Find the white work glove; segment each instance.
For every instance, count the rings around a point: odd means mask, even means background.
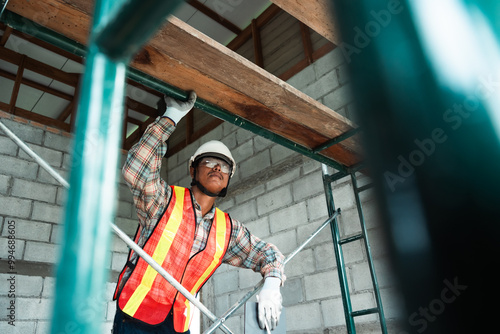
[[[281,313],[282,307],[282,297],[280,291],[281,279],[274,277],[266,277],[263,287],[260,293],[257,297],[258,303],[258,317],[259,325],[261,329],[265,329],[266,320],[269,325],[269,329],[273,330],[277,327]]]
[[[164,99],[166,106],[166,110],[163,116],[169,118],[177,125],[180,120],[192,109],[195,103],[197,96],[195,92],[191,90],[187,101],[180,101],[170,97],[164,95]]]

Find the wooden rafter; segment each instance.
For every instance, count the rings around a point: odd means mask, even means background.
[[[4,47],[12,33],[13,29],[11,27],[7,26],[4,31],[2,36],[0,40],[0,46]]]
[[[70,130],[70,124],[65,123],[49,117],[31,112],[31,111],[23,109],[18,107],[14,107],[13,114],[45,125],[55,127],[63,130],[69,132]],[[8,110],[9,104],[4,103],[0,101],[0,110]]]
[[[72,99],[66,108],[60,113],[56,119],[63,122],[69,117],[74,110],[75,106],[75,99]]]
[[[16,105],[18,95],[22,80],[23,74],[25,67],[24,65],[27,57],[24,55],[22,55],[19,60],[19,62],[15,65],[18,65],[18,68],[16,76],[14,83],[14,86],[12,91],[11,98],[9,106],[9,112],[14,113]]]
[[[252,37],[252,26],[251,24],[244,29],[243,29],[241,33],[230,42],[227,47],[232,50],[236,50],[240,47]],[[267,23],[278,14],[282,10],[277,6],[273,4],[267,8],[259,17],[254,20],[256,20],[256,24],[259,29]]]
[[[41,84],[31,80],[24,78],[22,78],[21,84],[28,86],[47,93],[61,98],[66,100],[71,101],[73,100],[73,96],[55,89]],[[16,80],[16,75],[8,72],[4,70],[0,70],[0,76],[8,79],[14,81]]]
[[[196,0],[187,0],[186,2],[194,8],[198,10],[207,16],[227,29],[238,35],[242,32],[241,28],[240,28],[235,24],[231,22],[219,14],[202,3]]]
[[[301,22],[299,22],[301,31],[302,40],[304,47],[305,58],[306,58],[308,65],[313,63],[313,49],[309,28],[308,26]]]
[[[333,11],[330,0],[310,0],[306,1],[294,0],[270,0],[275,4],[299,20],[304,23],[331,42],[337,45],[339,45],[341,41],[340,33],[333,16]]]
[[[263,68],[264,66],[264,62],[262,50],[262,46],[260,32],[257,23],[258,22],[254,19],[251,23],[252,31],[252,36],[254,49],[255,63],[259,66]]]
[[[73,87],[76,87],[79,78],[79,74],[65,72],[29,57],[26,57],[24,64],[25,69],[30,70],[37,73],[47,77],[52,78],[57,81],[64,83]],[[21,60],[24,56],[16,52],[11,50],[4,47],[0,47],[0,59],[2,59],[13,64],[18,65]]]
[[[354,124],[345,118],[221,45],[174,17],[170,17],[167,23],[143,49],[146,61],[130,63],[132,67],[186,91],[195,90],[202,99],[294,142],[305,147],[313,148],[354,128]],[[27,2],[22,0],[10,0],[8,9],[37,22],[82,44],[86,44],[90,25],[90,14],[81,4],[83,0],[48,0]],[[352,137],[321,152],[323,154],[345,165],[350,166],[360,161],[360,147],[357,137]],[[67,21],[72,23],[71,29],[67,29]]]

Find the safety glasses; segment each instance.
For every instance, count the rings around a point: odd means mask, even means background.
[[[230,174],[231,170],[231,166],[226,162],[223,160],[211,157],[205,157],[200,160],[199,165],[209,168],[213,168],[217,165],[221,166],[220,167],[221,172],[226,174]]]

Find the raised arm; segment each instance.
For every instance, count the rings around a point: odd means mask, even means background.
[[[166,141],[175,129],[175,127],[170,119],[159,117],[155,122],[149,125],[139,142],[134,145],[130,150],[122,171],[124,178],[131,190],[141,225],[144,225],[148,219],[152,219],[156,216],[160,214],[165,205],[170,189],[166,182],[160,177],[161,163],[167,149]]]
[[[161,165],[162,159],[166,152],[167,148],[166,141],[175,129],[175,125],[193,108],[197,96],[195,92],[191,92],[187,101],[181,101],[165,96],[158,104],[159,114],[163,116],[157,118],[154,123],[149,125],[138,143],[131,148],[126,162],[122,170],[124,178],[131,190],[141,225],[143,226],[149,222],[156,223],[160,217],[170,197],[171,188],[167,184],[160,176]]]

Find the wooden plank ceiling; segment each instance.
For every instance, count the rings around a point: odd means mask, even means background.
[[[175,17],[170,17],[167,22],[149,42],[132,62],[131,66],[145,73],[186,91],[195,90],[199,97],[245,119],[308,148],[314,148],[353,129],[355,125],[347,119],[284,82],[260,67],[213,40]],[[38,1],[10,0],[7,9],[80,43],[87,44],[91,16],[92,0],[42,0]],[[361,150],[358,138],[354,136],[322,151],[322,154],[346,166],[352,166],[361,160]],[[330,40],[336,40],[336,31],[309,8],[324,10],[327,0],[308,1],[309,15],[302,15],[301,19],[306,24],[312,23],[315,30]],[[294,15],[299,11],[303,11],[298,1],[276,1],[285,10]]]

